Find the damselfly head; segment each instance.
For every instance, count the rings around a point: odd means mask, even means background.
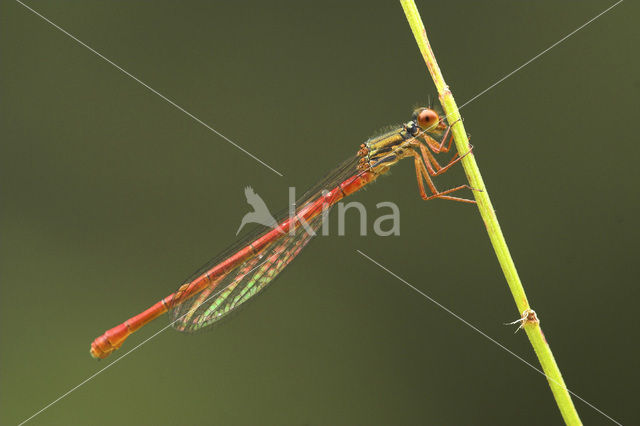
[[[419,125],[423,130],[436,131],[446,129],[446,126],[440,118],[438,114],[434,109],[422,107],[415,110],[413,114],[413,121]]]

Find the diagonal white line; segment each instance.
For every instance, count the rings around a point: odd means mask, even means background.
[[[170,99],[147,84],[126,70],[91,47],[38,12],[21,1],[15,0],[20,4],[50,24],[54,27],[110,64],[120,71],[128,76],[191,118],[217,135],[241,151],[278,175],[282,177],[284,175],[259,158],[203,121]]]
[[[458,108],[461,109],[498,85],[546,53],[563,42],[588,25],[624,1],[620,0],[615,3],[568,34],[521,65],[514,70],[507,74],[491,85],[465,102]]]
[[[50,403],[45,406],[36,412],[28,418],[22,421],[18,426],[24,425],[26,423],[64,398],[85,384],[93,379],[137,349],[170,327],[173,323],[169,324],[154,334],[137,345],[133,348],[116,359],[115,360],[87,378],[80,383],[69,390]]]
[[[157,336],[162,333],[191,312],[192,311],[187,311],[187,312],[168,324],[168,325],[158,331],[116,359],[112,362],[96,372],[51,402],[17,425],[21,426],[23,425],[61,400],[85,384],[93,379],[118,362]],[[196,309],[200,306],[218,295],[226,289],[222,288],[193,308]],[[269,261],[265,260],[247,272],[249,274]]]
[[[593,405],[572,391],[548,376],[542,371],[491,337],[475,326],[428,295],[411,284],[384,266],[361,251],[356,249],[358,253],[400,281],[451,315],[489,340],[493,343],[519,360],[557,385],[565,389],[574,396],[613,422],[621,426],[621,424]]]

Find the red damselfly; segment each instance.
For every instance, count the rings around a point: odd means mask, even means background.
[[[452,140],[451,128],[433,108],[419,108],[414,111],[412,120],[361,145],[357,154],[344,162],[296,201],[294,214],[285,213],[276,217],[275,227],[259,227],[194,273],[176,292],[164,298],[148,309],[106,332],[91,343],[90,353],[95,358],[104,358],[120,347],[129,335],[154,319],[171,310],[173,315],[172,326],[182,332],[193,332],[211,325],[258,293],[274,279],[300,252],[315,234],[322,222],[322,213],[342,199],[356,192],[387,172],[389,168],[404,158],[413,158],[420,195],[425,200],[437,198],[471,203],[475,201],[449,195],[454,192],[470,186],[462,185],[443,191],[437,190],[431,178],[443,173],[463,158],[457,154],[444,166],[440,166],[434,155],[450,151]],[[429,194],[425,189],[426,182]]]

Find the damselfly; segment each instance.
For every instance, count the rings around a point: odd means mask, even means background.
[[[452,140],[451,126],[432,108],[419,108],[414,111],[412,120],[361,145],[358,153],[343,163],[296,201],[294,214],[284,213],[277,217],[274,228],[260,227],[240,240],[195,273],[174,293],[164,298],[148,309],[106,332],[91,343],[90,353],[95,358],[104,358],[120,347],[129,335],[154,319],[171,310],[173,315],[172,326],[181,332],[194,332],[213,324],[261,291],[295,258],[315,234],[322,222],[322,213],[342,199],[354,193],[384,174],[395,164],[404,158],[413,158],[421,197],[425,200],[437,198],[471,203],[475,201],[449,195],[454,192],[470,186],[462,185],[443,191],[437,189],[431,178],[443,173],[469,153],[471,149],[461,156],[457,154],[443,167],[438,163],[434,155],[450,151]],[[425,189],[425,181],[429,189],[429,194]]]

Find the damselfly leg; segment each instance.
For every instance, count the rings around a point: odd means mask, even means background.
[[[453,134],[450,131],[452,125],[448,125],[440,142],[437,141],[429,135],[424,132],[415,139],[417,147],[420,151],[420,155],[415,150],[413,154],[420,194],[424,201],[437,198],[475,204],[474,200],[458,197],[454,197],[446,195],[459,190],[464,189],[477,190],[467,185],[463,185],[443,191],[439,191],[431,178],[442,174],[454,165],[460,161],[467,155],[473,151],[470,145],[468,151],[460,157],[457,152],[450,161],[444,167],[440,165],[434,155],[442,152],[446,153],[450,150],[453,138]],[[426,183],[433,195],[427,195],[423,182]]]

